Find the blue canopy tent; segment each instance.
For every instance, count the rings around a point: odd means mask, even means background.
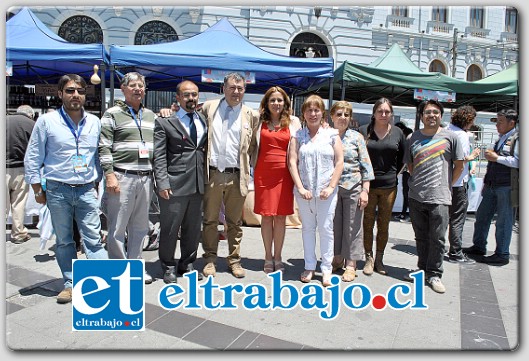
[[[109,59],[108,54],[103,44],[79,44],[67,42],[48,28],[33,14],[29,8],[24,7],[19,12],[6,22],[6,61],[12,64],[12,76],[8,77],[9,84],[36,84],[41,83],[56,84],[61,76],[68,73],[78,74],[88,81],[93,72],[93,66],[98,65],[103,70]],[[101,89],[105,88],[103,71]]]
[[[184,78],[199,83],[201,91],[217,92],[220,88],[218,84],[202,82],[201,75],[202,70],[229,70],[255,73],[255,84],[247,85],[247,92],[260,93],[274,85],[282,86],[288,92],[292,93],[307,89],[316,80],[324,78],[333,78],[333,58],[297,58],[273,54],[263,50],[249,42],[227,19],[223,18],[213,26],[190,38],[173,42],[150,45],[132,45],[122,46],[114,45],[110,46],[110,64],[121,73],[135,70],[143,74],[148,79],[148,88],[152,90],[174,90],[175,84]]]

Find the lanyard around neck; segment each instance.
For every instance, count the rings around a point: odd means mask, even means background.
[[[83,117],[79,123],[79,124],[76,131],[68,119],[69,117],[64,111],[63,107],[62,106],[59,110],[60,115],[63,119],[74,137],[76,144],[76,150],[78,157],[79,155],[79,140],[83,129],[85,124],[85,118],[87,117]]]
[[[139,131],[140,137],[142,143],[145,144],[143,137],[141,125],[142,119],[142,111],[141,106],[138,112],[139,120],[138,119],[135,114],[133,107],[129,106],[130,111],[132,116]]]

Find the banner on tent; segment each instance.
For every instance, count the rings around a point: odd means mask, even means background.
[[[235,71],[229,70],[202,69],[202,82],[215,83],[224,83],[224,77],[228,74]],[[255,84],[255,73],[246,71],[245,72],[241,71],[236,71],[245,77],[247,84]]]
[[[419,100],[436,100],[442,102],[456,102],[456,93],[454,92],[437,91],[424,89],[414,89],[414,99]]]

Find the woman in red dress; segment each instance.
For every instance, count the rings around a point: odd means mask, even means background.
[[[255,192],[254,213],[262,215],[261,230],[265,251],[264,273],[269,273],[280,270],[284,271],[281,254],[285,235],[286,223],[286,216],[294,213],[293,182],[287,166],[287,150],[290,139],[301,126],[298,118],[291,115],[291,104],[288,95],[282,88],[274,86],[266,92],[260,104],[261,123],[256,136],[257,145],[254,160],[254,186]]]

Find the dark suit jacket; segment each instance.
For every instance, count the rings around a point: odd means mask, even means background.
[[[207,130],[206,123],[202,115],[197,113],[205,128],[205,131],[202,139],[198,140],[198,145],[194,144],[186,130],[179,119],[175,114],[168,118],[158,118],[155,120],[154,139],[154,173],[157,190],[171,189],[174,196],[184,196],[191,195],[196,193],[198,183],[198,190],[200,194],[204,194],[204,183],[205,147],[207,143]]]

